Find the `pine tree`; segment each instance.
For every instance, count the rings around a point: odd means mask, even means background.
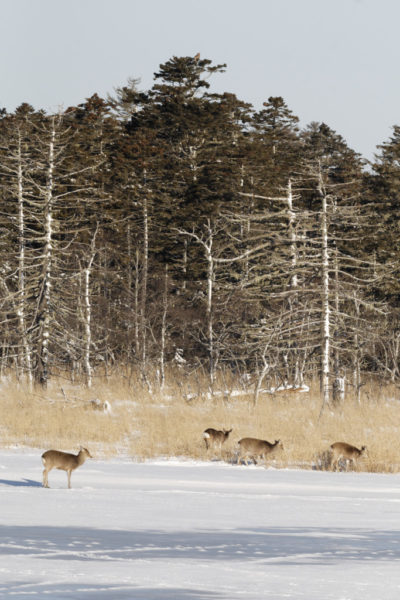
[[[254,159],[253,164],[258,166],[252,170],[253,176],[257,174],[257,186],[259,194],[274,196],[279,195],[287,185],[288,181],[299,168],[301,149],[298,124],[299,120],[289,109],[282,97],[270,97],[267,102],[263,103],[264,109],[254,114],[253,121],[254,132],[252,136]]]

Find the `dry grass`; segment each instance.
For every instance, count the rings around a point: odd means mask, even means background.
[[[326,451],[334,441],[345,441],[357,446],[367,445],[369,455],[359,465],[359,469],[380,472],[396,472],[400,470],[400,444],[397,432],[400,424],[400,406],[397,389],[388,387],[382,389],[372,383],[364,388],[360,405],[349,396],[342,406],[335,409],[327,409],[319,419],[321,405],[317,385],[312,385],[309,393],[287,393],[261,395],[257,407],[253,407],[251,394],[228,398],[218,395],[213,398],[203,395],[187,400],[178,385],[163,392],[150,393],[137,383],[133,385],[121,376],[107,381],[98,380],[91,390],[55,378],[46,390],[38,389],[31,391],[11,381],[1,383],[0,409],[2,417],[0,428],[0,446],[18,445],[35,447],[41,450],[52,448],[76,452],[81,444],[88,447],[97,456],[129,455],[137,460],[160,456],[181,456],[205,459],[215,458],[212,452],[207,453],[202,436],[202,431],[208,427],[234,429],[223,448],[222,459],[235,461],[236,441],[249,436],[269,440],[281,439],[285,450],[276,452],[274,464],[278,466],[296,466],[306,468],[325,468],[329,466]],[[95,398],[110,402],[112,409],[111,414],[94,411],[89,402]]]

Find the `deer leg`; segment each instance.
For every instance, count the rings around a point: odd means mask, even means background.
[[[47,488],[49,487],[48,482],[48,472],[45,468],[43,471],[43,487]]]

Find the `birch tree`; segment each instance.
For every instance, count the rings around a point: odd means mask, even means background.
[[[32,367],[32,352],[30,336],[28,328],[29,316],[27,299],[29,292],[27,285],[28,273],[31,266],[26,254],[26,246],[28,238],[29,218],[30,213],[29,196],[32,192],[30,178],[33,170],[32,153],[29,149],[30,139],[33,132],[33,122],[41,115],[35,115],[33,108],[26,104],[22,104],[13,115],[8,115],[3,121],[2,156],[0,160],[0,169],[5,193],[6,205],[3,214],[7,216],[9,230],[16,233],[15,245],[10,238],[8,265],[13,265],[16,259],[16,286],[3,282],[12,301],[13,309],[16,315],[19,340],[15,345],[18,356],[18,367],[25,375],[30,386],[33,380]]]
[[[74,134],[65,119],[65,115],[60,113],[44,117],[35,125],[31,141],[35,149],[34,168],[28,180],[32,191],[29,197],[30,227],[27,231],[31,265],[29,272],[29,299],[30,323],[29,328],[32,333],[32,361],[35,381],[46,387],[51,371],[51,365],[61,365],[66,354],[66,341],[70,336],[71,318],[74,313],[73,304],[69,303],[68,283],[75,274],[69,271],[71,248],[82,230],[87,229],[88,224],[83,221],[84,214],[93,202],[99,202],[99,194],[94,192],[86,177],[99,162],[89,159],[88,163],[75,163],[73,155],[73,146]]]

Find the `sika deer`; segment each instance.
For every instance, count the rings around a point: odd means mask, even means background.
[[[283,446],[280,440],[275,440],[275,442],[271,443],[267,441],[254,438],[242,438],[238,443],[240,447],[239,460],[238,462],[244,461],[246,458],[246,464],[248,464],[248,460],[249,458],[253,459],[254,463],[257,464],[256,458],[263,458],[265,463],[266,456],[270,454],[275,451],[278,447],[283,448]]]
[[[49,487],[48,480],[48,473],[54,468],[66,471],[68,478],[68,488],[71,488],[71,473],[81,465],[84,463],[87,458],[93,458],[89,451],[81,446],[78,455],[68,453],[56,450],[49,450],[43,453],[42,460],[44,466],[43,477],[43,486],[47,488]]]
[[[330,448],[332,452],[332,458],[331,460],[332,470],[337,470],[339,466],[339,461],[343,458],[345,462],[346,470],[349,462],[352,462],[354,467],[356,462],[367,450],[366,446],[362,446],[361,449],[344,442],[336,442],[331,445]]]
[[[220,453],[222,452],[222,446],[228,438],[230,433],[232,432],[232,428],[229,430],[216,430],[212,428],[207,428],[203,433],[203,438],[205,442],[206,448],[208,451],[211,447],[216,450],[219,449]]]

